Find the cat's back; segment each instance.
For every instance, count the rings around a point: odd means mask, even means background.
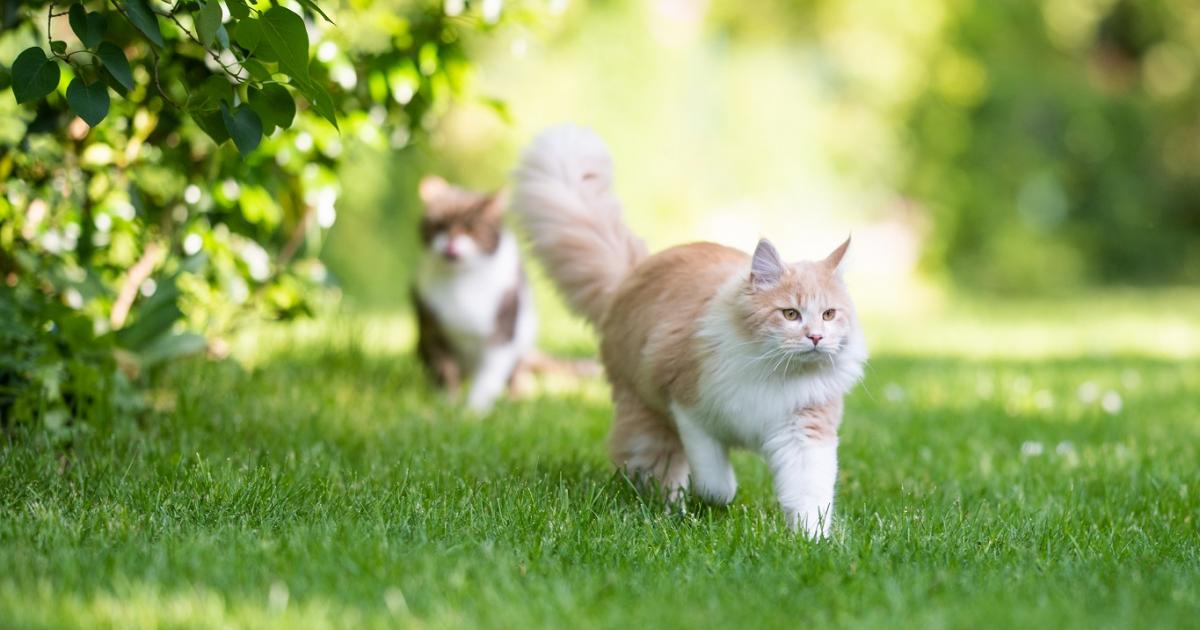
[[[710,242],[700,242],[672,247],[649,257],[638,265],[620,285],[601,326],[601,353],[611,378],[633,382],[671,380],[671,370],[689,363],[690,339],[707,306],[720,288],[734,275],[749,270],[750,256],[739,250]]]

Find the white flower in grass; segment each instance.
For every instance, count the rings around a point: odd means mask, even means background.
[[[1092,381],[1087,381],[1082,383],[1077,390],[1077,397],[1081,402],[1089,404],[1094,402],[1100,397],[1100,389],[1099,385]]]
[[[1022,443],[1020,450],[1021,454],[1026,457],[1036,457],[1042,455],[1044,451],[1044,446],[1041,442],[1033,441],[1026,441]]]
[[[268,607],[273,611],[278,612],[286,609],[289,599],[289,591],[287,585],[279,581],[275,581],[270,587],[268,598]]]
[[[1043,389],[1037,392],[1034,397],[1034,402],[1037,408],[1043,410],[1047,410],[1053,407],[1054,403],[1054,398],[1051,392]]]
[[[1123,400],[1119,393],[1114,390],[1108,390],[1101,399],[1100,403],[1103,410],[1112,415],[1119,413],[1122,409],[1123,405]]]
[[[1056,446],[1055,451],[1057,455],[1064,456],[1075,453],[1075,447],[1073,443],[1069,441],[1062,441]]]
[[[903,400],[905,396],[905,390],[899,384],[893,383],[888,383],[884,388],[884,397],[890,402],[897,403]]]

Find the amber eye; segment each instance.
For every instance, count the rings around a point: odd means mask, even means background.
[[[823,318],[825,321],[829,321],[835,318],[837,312],[836,309],[828,309],[823,312]]]
[[[799,319],[800,315],[799,311],[795,309],[788,308],[786,309],[782,309],[782,313],[785,318],[790,321],[795,321]]]

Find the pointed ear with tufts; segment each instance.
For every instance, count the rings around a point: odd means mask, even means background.
[[[750,277],[750,283],[755,288],[763,288],[771,286],[778,282],[785,270],[786,266],[775,247],[765,238],[759,241],[753,256]]]
[[[450,188],[448,182],[442,178],[434,175],[427,175],[421,179],[418,189],[420,198],[426,204],[430,203],[439,197]]]
[[[851,243],[851,239],[849,236],[844,242],[822,261],[822,265],[831,271],[840,274],[842,271],[842,265],[846,253]]]

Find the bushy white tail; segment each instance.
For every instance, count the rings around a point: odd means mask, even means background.
[[[602,321],[616,288],[632,268],[647,256],[646,245],[630,231],[622,220],[620,203],[612,189],[613,177],[611,157],[602,141],[591,131],[574,125],[561,125],[544,130],[527,148],[515,174],[516,182],[513,206],[530,237],[534,250],[573,309],[594,323]]]

